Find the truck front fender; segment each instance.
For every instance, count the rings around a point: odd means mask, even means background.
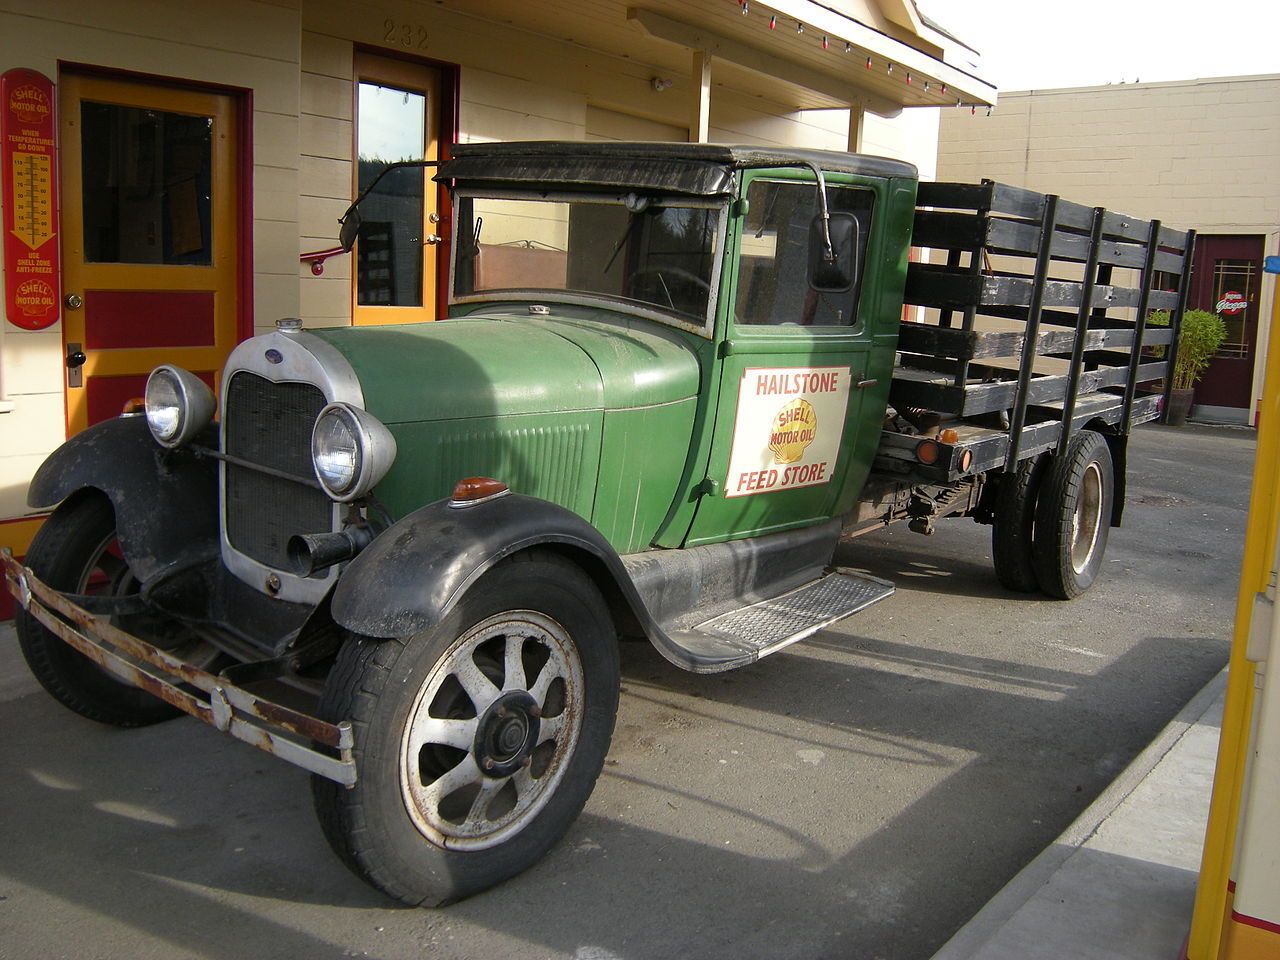
[[[334,619],[346,629],[371,637],[406,637],[438,624],[470,586],[487,570],[504,558],[531,547],[543,546],[562,551],[581,563],[610,601],[622,598],[643,627],[649,625],[645,608],[614,549],[592,525],[567,509],[541,499],[523,495],[507,494],[459,508],[441,500],[407,515],[382,533],[349,564],[334,589],[331,608]]]
[[[218,553],[218,489],[216,460],[197,457],[190,449],[165,450],[152,439],[143,416],[105,420],[75,435],[51,454],[38,469],[28,489],[28,504],[35,508],[48,509],[84,489],[96,489],[108,497],[114,507],[119,545],[134,574],[145,583],[163,571]]]

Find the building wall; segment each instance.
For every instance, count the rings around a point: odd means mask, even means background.
[[[108,5],[71,0],[13,0],[0,10],[0,70],[29,67],[57,81],[61,64],[79,64],[249,90],[252,106],[252,310],[257,331],[269,330],[279,316],[303,316],[312,327],[350,323],[350,257],[333,257],[319,278],[297,260],[299,253],[334,246],[338,217],[351,200],[354,129],[353,59],[356,48],[456,64],[459,72],[459,128],[462,141],[601,137],[670,140],[687,136],[693,91],[690,76],[674,76],[668,89],[654,90],[655,68],[635,59],[493,24],[410,0],[387,0],[376,5],[345,0],[221,0],[211,5],[172,4],[163,0],[116,0]],[[65,438],[62,324],[32,333],[0,321],[0,541],[23,551],[34,525],[5,523],[29,514],[24,493],[36,466]],[[711,139],[845,150],[849,113],[841,110],[798,111],[716,85],[711,116]],[[874,118],[867,124],[869,151],[912,160],[931,173],[938,111],[926,109],[890,122]]]
[[[60,62],[84,64],[253,90],[255,301],[271,312],[275,303],[296,302],[297,193],[299,90],[299,36],[297,4],[288,0],[221,0],[218,4],[192,5],[133,0],[97,4],[46,0],[0,11],[0,71],[23,66],[57,80]],[[61,323],[40,331],[24,331],[5,321],[0,322],[0,411],[0,455],[0,521],[27,515],[26,487],[36,467],[66,436],[63,390],[64,371]],[[0,526],[0,543],[23,547],[29,526]]]
[[[939,131],[937,179],[967,181],[987,178],[1166,223],[1170,226],[1210,234],[1258,234],[1266,237],[1266,254],[1276,254],[1280,248],[1280,131],[1276,108],[1280,101],[1280,75],[1005,93],[989,118],[984,111],[944,111]],[[1261,393],[1261,365],[1266,353],[1266,318],[1271,316],[1275,284],[1263,282],[1255,373],[1255,399]]]

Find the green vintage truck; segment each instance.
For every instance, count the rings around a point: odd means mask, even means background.
[[[309,330],[295,319],[234,349],[215,397],[196,375],[165,364],[149,377],[144,408],[89,428],[53,453],[30,484],[30,505],[53,510],[23,563],[4,557],[9,588],[20,601],[19,641],[35,677],[65,706],[101,722],[133,727],[184,712],[312,772],[316,810],[333,849],[360,877],[408,904],[446,904],[527,868],[561,837],[587,801],[608,750],[618,700],[618,640],[645,638],[671,663],[701,674],[743,667],[893,593],[890,583],[831,565],[839,541],[900,520],[924,534],[946,515],[992,524],[996,576],[1009,588],[1071,599],[1097,577],[1109,527],[1121,521],[1127,434],[1154,417],[1187,286],[1192,235],[1000,184],[919,183],[913,166],[871,156],[713,145],[617,143],[507,143],[460,146],[435,177],[451,201],[449,319],[401,326]],[[358,201],[343,220],[343,247],[351,249],[362,218]],[[1172,310],[1174,329],[1146,327],[1155,309]]]

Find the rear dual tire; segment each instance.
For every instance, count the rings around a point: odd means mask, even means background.
[[[1003,477],[997,495],[993,525],[993,560],[999,581],[1009,589],[1021,592],[1040,592],[1058,599],[1072,599],[1091,587],[1100,572],[1109,532],[1114,499],[1113,465],[1106,439],[1096,431],[1084,430],[1072,437],[1064,454],[1041,455],[1021,462],[1015,471]]]

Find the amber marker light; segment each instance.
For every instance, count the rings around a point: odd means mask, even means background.
[[[958,432],[951,428],[947,428],[940,431],[938,435],[938,440],[944,443],[954,443],[958,442],[959,438]]]
[[[459,507],[471,505],[509,492],[508,486],[501,481],[492,478],[480,477],[473,477],[461,480],[456,484],[450,498],[450,505]]]
[[[134,397],[125,401],[122,408],[120,416],[125,417],[131,417],[143,415],[145,412],[145,401],[143,397]]]

